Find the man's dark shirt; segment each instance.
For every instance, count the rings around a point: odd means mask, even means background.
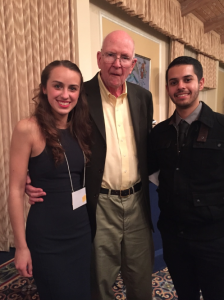
[[[224,236],[224,115],[213,112],[206,104],[202,103],[202,108],[199,118],[190,125],[184,146],[179,151],[177,143],[177,131],[174,120],[175,112],[172,117],[163,122],[159,123],[152,131],[150,135],[149,150],[149,175],[160,169],[158,195],[159,193],[159,205],[161,212],[158,224],[159,229],[164,232],[168,231],[188,239],[211,239]]]

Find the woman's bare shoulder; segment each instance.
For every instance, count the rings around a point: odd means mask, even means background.
[[[19,121],[15,127],[12,137],[12,148],[14,144],[18,147],[19,145],[30,148],[30,154],[31,156],[35,156],[42,152],[46,144],[45,139],[42,134],[41,130],[35,117],[31,117],[29,118],[23,119]]]
[[[16,132],[20,134],[23,134],[28,135],[33,133],[37,131],[40,131],[37,121],[35,117],[31,117],[29,118],[23,119],[19,121],[15,127],[14,132]]]

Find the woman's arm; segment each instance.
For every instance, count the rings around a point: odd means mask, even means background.
[[[16,126],[13,133],[12,137],[10,153],[10,167],[9,190],[9,197],[8,201],[9,207],[9,213],[12,226],[14,234],[16,251],[15,256],[15,265],[20,275],[28,277],[32,276],[32,262],[30,252],[27,246],[25,235],[24,203],[24,197],[27,172],[29,158],[32,150],[32,136],[31,131],[33,126],[29,120],[21,120]]]

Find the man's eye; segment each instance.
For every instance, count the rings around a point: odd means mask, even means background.
[[[172,82],[170,82],[171,87],[172,86],[176,84],[176,82],[174,81]]]
[[[186,81],[184,82],[189,82],[193,79],[190,78],[188,78],[184,80]]]
[[[116,55],[113,53],[107,53],[107,56],[110,57],[114,57]]]
[[[121,59],[125,60],[129,60],[131,59],[127,56],[121,56]]]

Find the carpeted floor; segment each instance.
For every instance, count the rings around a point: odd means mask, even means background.
[[[14,261],[13,259],[5,263],[0,266],[0,300],[7,300],[11,299],[22,300],[39,300],[37,289],[33,278],[29,278],[21,277],[18,275],[14,265]],[[153,274],[153,300],[176,300],[178,299],[170,276],[168,272],[167,268],[164,269]],[[120,273],[117,279],[113,288],[114,290],[116,300],[126,300],[126,293]]]

